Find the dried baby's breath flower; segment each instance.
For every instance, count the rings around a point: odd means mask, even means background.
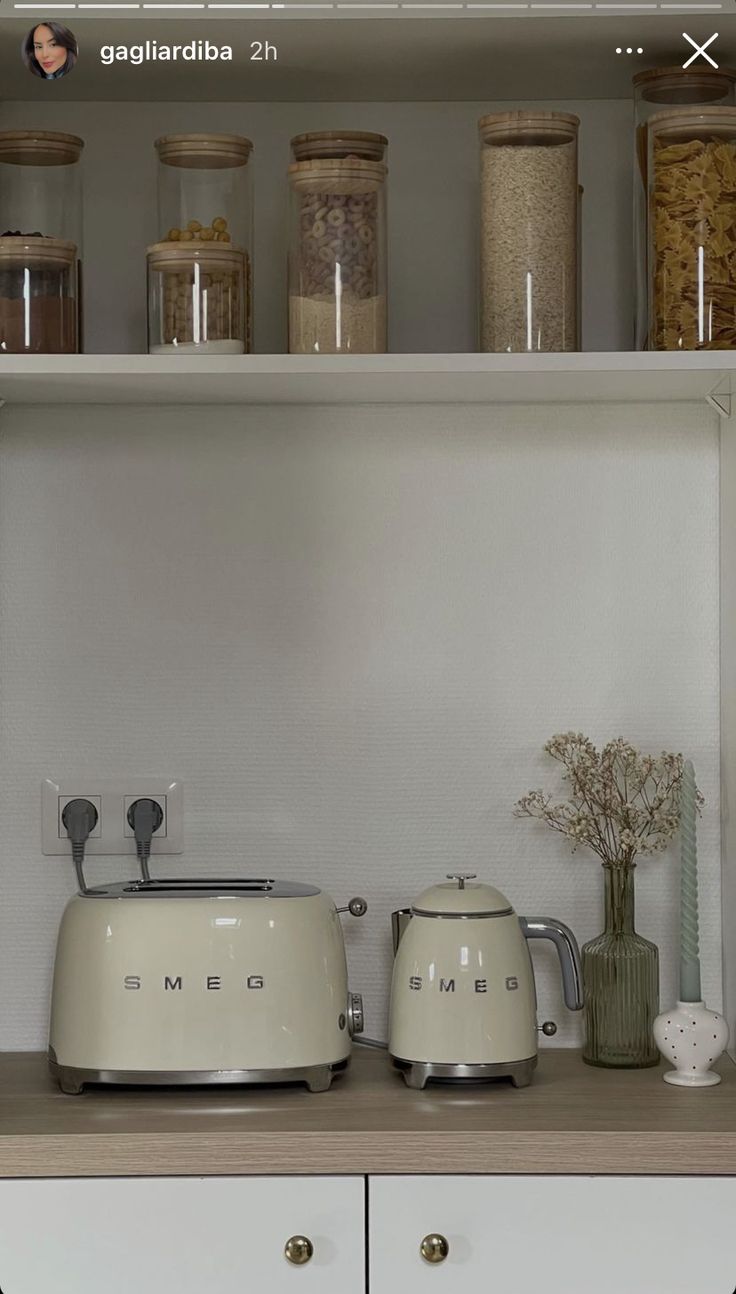
[[[542,790],[531,790],[516,803],[514,816],[536,818],[567,837],[574,854],[580,845],[585,845],[610,866],[630,866],[638,854],[651,854],[663,851],[679,829],[680,792],[683,768],[683,755],[664,751],[658,756],[641,753],[621,737],[610,742],[599,752],[583,733],[568,732],[552,736],[543,749],[563,766],[562,778],[569,786],[569,799],[557,802]],[[703,796],[697,791],[698,806],[703,804]]]

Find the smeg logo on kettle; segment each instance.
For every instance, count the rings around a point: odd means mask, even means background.
[[[437,985],[439,993],[455,993],[456,989],[456,982],[454,978],[447,979],[440,977]],[[424,981],[422,976],[413,975],[409,977],[409,990],[418,992],[423,990],[424,986]],[[473,985],[473,992],[482,994],[487,992],[487,981],[484,977],[483,979],[475,979]],[[507,987],[510,987],[510,980],[507,980]],[[514,982],[514,987],[518,987],[518,983]]]

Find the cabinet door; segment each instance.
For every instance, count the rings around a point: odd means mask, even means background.
[[[472,1294],[473,1290],[499,1294],[669,1294],[734,1294],[736,1283],[736,1245],[733,1238],[736,1215],[736,1178],[508,1177],[375,1177],[370,1184],[370,1284],[375,1294],[398,1290],[403,1294]],[[437,1233],[447,1239],[448,1256],[433,1264],[419,1254],[423,1237]]]
[[[11,1180],[0,1181],[0,1289],[4,1294],[186,1294],[364,1294],[364,1180],[360,1178],[219,1178],[191,1178]],[[285,1258],[285,1243],[296,1234],[310,1238],[314,1255],[304,1265],[293,1265]]]

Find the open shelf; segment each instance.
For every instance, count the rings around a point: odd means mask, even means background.
[[[395,404],[664,402],[709,400],[728,413],[736,360],[735,354],[720,352],[691,353],[591,353],[532,355],[437,354],[324,357],[270,355],[189,358],[138,356],[8,356],[0,358],[0,400],[7,404],[57,404],[61,402],[93,404]]]

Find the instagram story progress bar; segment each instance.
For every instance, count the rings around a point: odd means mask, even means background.
[[[46,13],[50,16],[73,13],[80,18],[99,16],[106,13],[122,16],[133,14],[139,17],[246,17],[325,17],[340,18],[363,17],[397,17],[418,19],[436,17],[514,17],[584,16],[657,15],[672,17],[702,14],[736,13],[736,0],[584,0],[448,0],[444,3],[439,0],[65,0],[41,5],[24,0],[0,0],[0,16]]]

